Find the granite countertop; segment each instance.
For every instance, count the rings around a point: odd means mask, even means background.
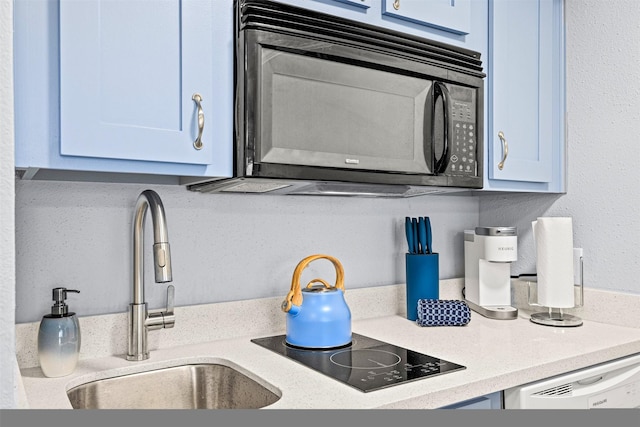
[[[211,336],[200,342],[189,343],[179,342],[180,331],[174,331],[176,338],[168,344],[155,343],[149,360],[129,363],[118,350],[106,356],[83,354],[73,374],[60,378],[45,378],[38,366],[21,366],[25,394],[30,408],[71,408],[65,392],[70,388],[92,380],[145,370],[189,363],[220,363],[230,365],[253,378],[282,397],[267,409],[351,409],[377,408],[416,409],[437,408],[512,387],[640,352],[640,328],[584,319],[583,326],[564,328],[533,324],[523,310],[515,320],[491,320],[473,312],[471,322],[463,327],[420,327],[402,314],[402,288],[380,288],[376,296],[352,293],[350,305],[353,313],[352,332],[463,365],[466,369],[365,393],[251,342],[253,338],[285,334],[282,314],[271,310],[269,315],[279,320],[255,330],[245,318],[246,328],[239,323],[235,335]],[[176,329],[180,324],[192,329],[195,323],[209,320],[200,315],[191,320],[186,310],[177,311]],[[388,298],[398,302],[393,308],[395,315],[364,308],[385,304],[385,291]],[[23,337],[33,333],[34,325],[24,325]],[[214,305],[215,312],[221,315],[224,306]],[[163,336],[170,330],[150,332]],[[268,301],[270,307],[278,303],[279,299]],[[89,330],[92,319],[86,319],[85,325]],[[236,312],[238,308],[231,305],[228,312]],[[365,312],[373,316],[364,319]]]

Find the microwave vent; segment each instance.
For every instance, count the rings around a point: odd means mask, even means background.
[[[237,193],[264,194],[274,192],[285,189],[293,184],[280,180],[250,179],[238,178],[240,179],[229,179],[217,180],[196,184],[187,185],[189,190],[205,193]]]
[[[410,197],[440,192],[440,189],[427,187],[419,188],[403,185],[364,184],[339,182],[322,182],[318,183],[313,183],[294,190],[288,193],[294,195],[320,195],[343,196],[374,197]]]
[[[188,190],[204,193],[225,193],[260,194],[342,196],[405,198],[430,194],[445,193],[460,191],[460,189],[445,187],[380,184],[355,183],[339,181],[321,181],[287,180],[256,178],[236,178],[232,179],[225,179],[200,183],[193,183],[187,186]]]
[[[232,185],[222,189],[221,192],[250,193],[266,193],[277,190],[285,188],[290,186],[290,184],[282,183],[277,181],[269,182],[259,181],[261,182],[243,181],[233,185]]]

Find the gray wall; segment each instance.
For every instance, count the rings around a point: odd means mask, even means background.
[[[433,245],[440,254],[440,278],[459,277],[464,274],[463,255],[463,230],[478,225],[478,196],[431,196],[409,199],[381,199],[310,196],[218,195],[194,193],[178,186],[30,181],[17,180],[16,185],[16,242],[17,260],[16,323],[36,321],[51,308],[51,288],[59,286],[81,290],[81,294],[70,294],[69,307],[81,316],[126,311],[131,298],[132,268],[132,228],[133,210],[138,194],[146,188],[153,188],[163,200],[168,223],[177,306],[285,295],[289,290],[293,271],[298,262],[309,254],[324,253],[337,257],[344,265],[346,289],[404,283],[404,217],[430,215],[434,230]],[[150,252],[147,248],[146,277],[147,299],[153,309],[164,304],[166,286],[154,284]],[[329,261],[315,261],[305,272],[303,280],[319,276],[333,282],[335,274]],[[152,240],[150,228],[151,218],[147,218],[146,248]]]
[[[527,195],[483,197],[480,203],[480,220],[485,226],[495,222],[516,225],[519,229],[519,261],[512,267],[519,273],[535,271],[535,255],[530,222],[540,216],[569,216],[573,218],[574,246],[584,248],[585,286],[640,294],[640,258],[637,253],[640,235],[640,3],[636,0],[617,1],[587,0],[566,0],[568,151],[568,194],[561,197],[545,195],[533,196]]]
[[[15,297],[14,208],[14,174],[13,89],[13,59],[12,52],[13,2],[1,1],[0,6],[0,296],[0,325],[0,356],[0,375],[2,385],[0,389],[0,408],[12,408],[16,400],[14,374],[14,369],[17,365],[15,359],[15,334],[14,321]]]

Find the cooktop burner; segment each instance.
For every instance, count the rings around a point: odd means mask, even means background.
[[[308,349],[292,346],[286,343],[286,335],[281,335],[250,340],[253,342],[364,392],[368,392],[400,384],[465,369],[467,367],[373,339],[368,337],[353,333],[351,345],[330,349]]]

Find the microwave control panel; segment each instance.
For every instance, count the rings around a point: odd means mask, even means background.
[[[454,175],[477,176],[479,172],[477,158],[477,124],[476,101],[476,93],[475,89],[468,88],[459,86],[449,85],[449,89],[451,97],[451,116],[453,132],[450,139],[449,156],[449,163],[445,172],[446,175]]]

